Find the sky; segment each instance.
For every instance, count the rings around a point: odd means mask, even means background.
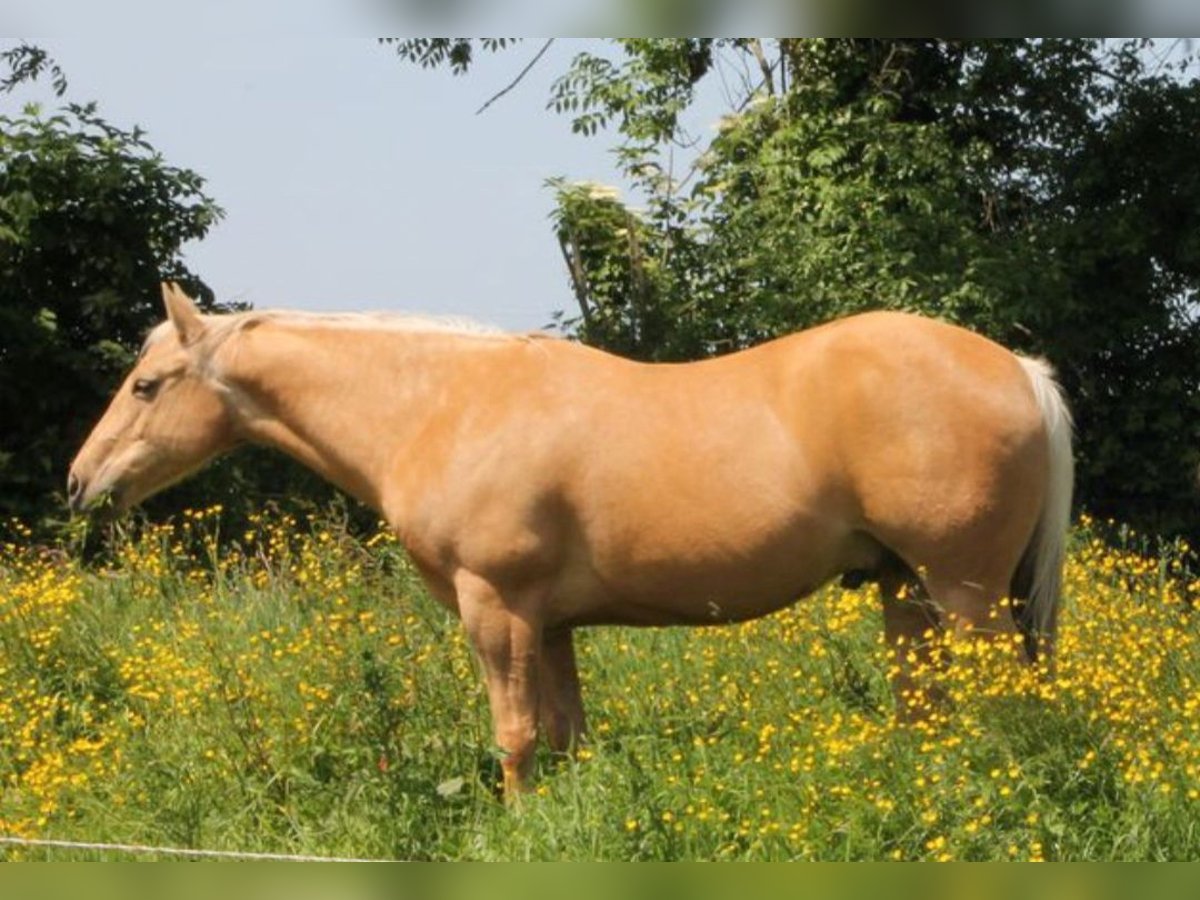
[[[35,20],[27,39],[47,49],[67,74],[69,102],[97,101],[99,115],[119,127],[141,126],[169,164],[194,170],[207,179],[205,190],[227,213],[203,241],[186,246],[185,259],[222,300],[246,301],[259,308],[376,309],[464,315],[517,331],[550,325],[555,310],[575,311],[567,273],[549,219],[553,197],[544,180],[554,177],[621,185],[611,154],[612,138],[572,135],[568,119],[545,109],[550,84],[580,49],[598,44],[560,39],[516,89],[478,116],[475,111],[518,73],[542,46],[533,38],[502,54],[482,57],[468,76],[415,67],[372,38],[276,36],[222,37],[204,30],[170,40],[105,37],[38,38]],[[59,104],[44,88],[0,97],[0,110],[11,111],[35,96]],[[721,113],[713,103],[710,124]]]

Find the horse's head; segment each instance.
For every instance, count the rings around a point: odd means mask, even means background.
[[[168,321],[151,332],[140,357],[72,463],[68,478],[68,499],[73,510],[81,510],[101,497],[110,496],[118,508],[124,509],[188,475],[237,442],[232,419],[215,383],[208,376],[203,344],[208,325],[191,300],[174,284],[162,285]]]

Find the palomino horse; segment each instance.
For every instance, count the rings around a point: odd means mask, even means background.
[[[141,356],[71,466],[67,489],[75,510],[105,494],[128,507],[244,441],[278,447],[381,513],[399,536],[435,596],[461,618],[485,671],[497,743],[503,750],[506,793],[527,784],[540,722],[553,749],[567,749],[585,726],[571,630],[604,622],[646,625],[722,623],[753,618],[780,609],[838,575],[881,582],[886,637],[919,642],[930,626],[1025,637],[1031,653],[1054,633],[1073,474],[1070,415],[1048,368],[962,329],[913,315],[883,312],[855,316],[724,357],[681,365],[637,364],[564,339],[493,332],[459,322],[404,316],[254,312],[206,317],[173,285],[163,285],[168,320],[150,332]],[[907,600],[909,583],[922,587],[922,601]],[[1025,601],[1016,616],[1006,596]]]

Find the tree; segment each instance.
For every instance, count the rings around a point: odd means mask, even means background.
[[[1016,349],[1046,355],[1057,365],[1078,417],[1079,502],[1094,512],[1170,532],[1197,529],[1194,475],[1200,456],[1200,242],[1200,168],[1195,165],[1194,135],[1200,132],[1200,84],[1190,73],[1194,58],[1188,46],[1076,39],[943,41],[930,39],[630,39],[579,54],[553,87],[548,104],[587,136],[615,126],[617,159],[645,208],[637,212],[604,190],[557,181],[554,222],[580,312],[563,323],[582,339],[645,359],[679,359],[720,352],[856,311],[884,307],[921,311],[971,326]],[[687,172],[672,171],[671,154],[686,142],[679,122],[703,81],[716,75],[736,84],[730,115]],[[455,71],[466,72],[473,58],[467,38],[400,42],[400,55],[431,66],[455,59]]]
[[[165,277],[184,283],[208,311],[218,309],[209,290],[180,260],[182,244],[202,237],[221,216],[221,209],[203,192],[203,179],[194,172],[169,166],[136,129],[127,132],[100,119],[94,106],[69,105],[48,116],[33,106],[16,115],[0,115],[0,424],[0,514],[34,520],[52,513],[69,460],[128,367],[148,328],[162,319],[158,283]],[[6,90],[16,85],[21,60],[35,59],[34,76],[49,60],[8,52],[4,57],[14,75],[1,83]],[[60,94],[67,84],[54,66]]]

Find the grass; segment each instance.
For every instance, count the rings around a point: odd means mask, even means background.
[[[1155,860],[1200,858],[1200,627],[1191,608],[1200,588],[1183,567],[1184,545],[1150,549],[1127,535],[1106,544],[1084,523],[1074,537],[1057,671],[1041,678],[987,647],[960,646],[949,669],[927,676],[952,698],[924,726],[897,725],[887,685],[888,659],[875,593],[832,587],[784,612],[746,625],[706,629],[598,629],[581,632],[579,651],[592,738],[573,760],[541,755],[537,791],[511,810],[496,798],[500,772],[478,668],[455,620],[428,598],[397,544],[384,534],[358,542],[330,521],[262,520],[231,540],[217,541],[214,511],[187,512],[175,525],[136,528],[115,542],[109,564],[87,567],[61,551],[29,546],[20,528],[0,550],[0,831],[9,835],[251,851],[404,859],[492,859]],[[107,851],[6,848],[7,859],[122,859]]]

